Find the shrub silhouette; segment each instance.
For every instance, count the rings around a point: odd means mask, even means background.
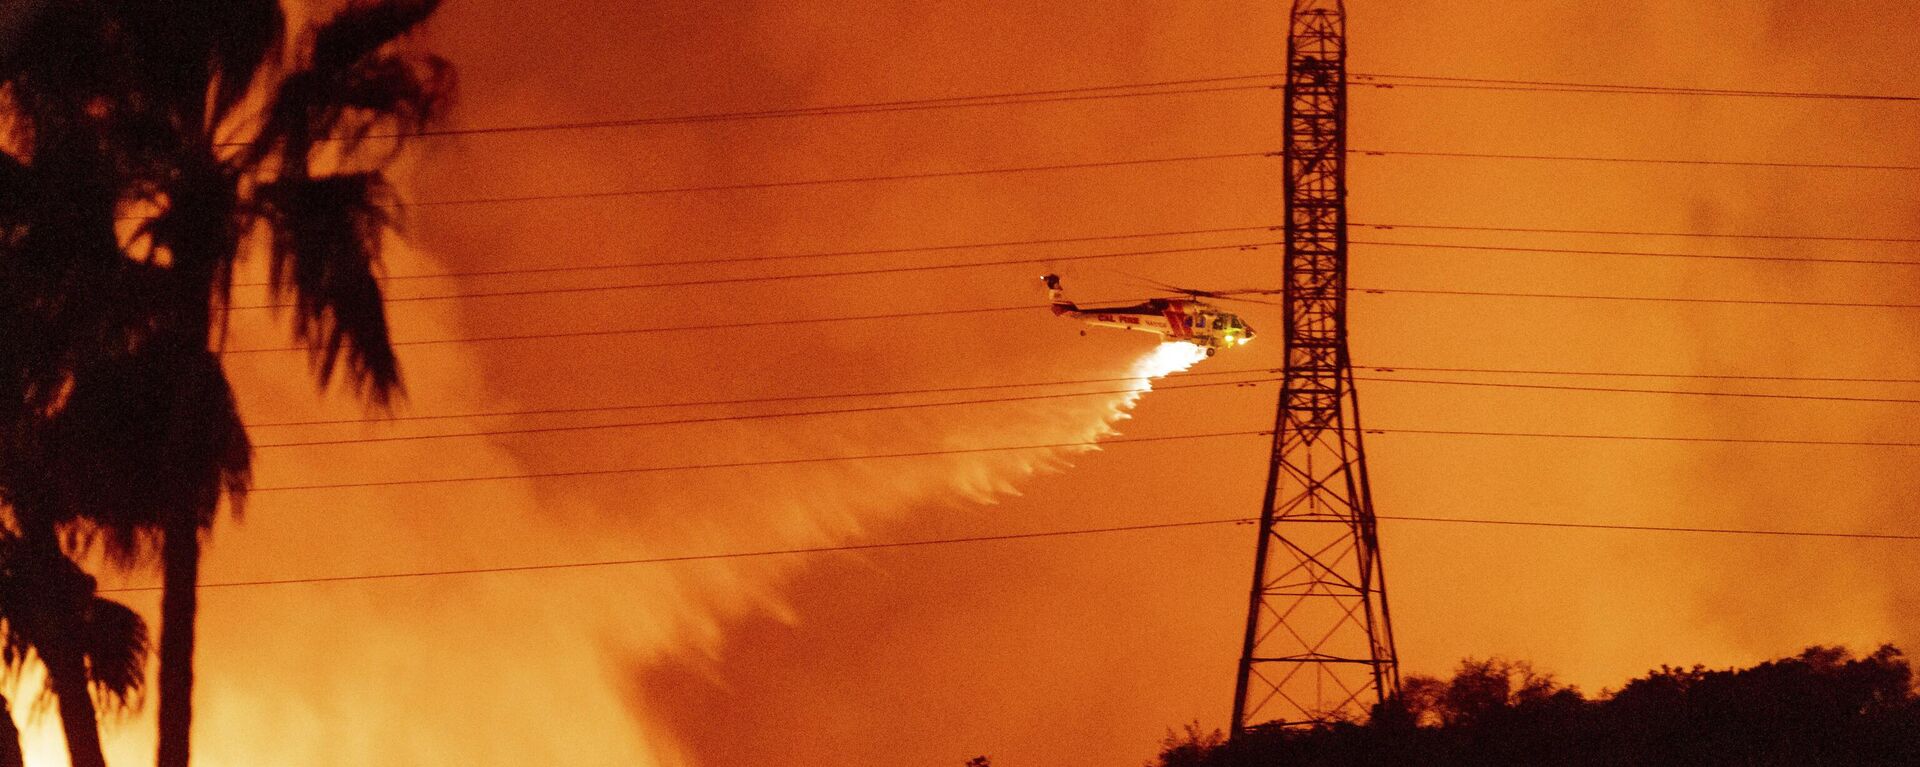
[[[1194,726],[1166,741],[1157,767],[1251,767],[1269,765],[1421,764],[1425,765],[1920,765],[1920,702],[1909,665],[1899,650],[1888,644],[1861,658],[1840,647],[1811,647],[1797,655],[1738,670],[1664,667],[1632,680],[1617,691],[1590,698],[1521,662],[1498,659],[1464,661],[1450,680],[1409,675],[1398,698],[1380,704],[1366,724],[1340,723],[1312,729],[1254,730],[1232,744]]]

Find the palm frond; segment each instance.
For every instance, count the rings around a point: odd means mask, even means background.
[[[200,525],[209,525],[223,491],[238,505],[250,481],[251,449],[223,369],[210,352],[154,343],[132,353],[78,370],[65,402],[48,427],[46,458],[64,509],[95,524],[110,556],[121,566],[132,566],[148,549],[152,532],[173,514],[192,514]]]
[[[317,29],[314,35],[312,59],[316,70],[335,71],[351,67],[412,30],[427,19],[439,7],[439,0],[376,0],[371,2],[353,2]]]
[[[24,550],[19,537],[11,532],[0,534],[0,668],[8,680],[16,680],[22,667],[34,659],[34,607],[43,597],[31,572],[31,565],[24,557]]]
[[[341,155],[351,155],[376,131],[388,136],[414,134],[443,111],[453,90],[452,68],[441,58],[430,56],[410,56],[392,49],[393,43],[423,22],[438,6],[437,0],[393,0],[354,3],[316,29],[297,67],[282,79],[267,109],[266,120],[250,151],[253,162],[277,153],[281,156],[282,176],[305,175],[315,143],[335,142]]]
[[[101,708],[136,709],[146,682],[145,671],[151,645],[146,621],[130,607],[98,596],[95,580],[47,541],[34,544],[8,532],[0,535],[0,660],[8,678],[16,678],[22,666],[51,652],[76,653],[84,663],[95,701]]]
[[[266,58],[277,50],[284,33],[284,18],[278,0],[171,0],[167,2],[127,2],[111,4],[119,22],[117,39],[146,65],[138,74],[144,92],[184,116],[197,115],[210,106],[216,119],[243,96]]]
[[[17,226],[34,199],[34,180],[32,170],[12,153],[0,151],[0,224],[10,228]]]
[[[270,278],[275,296],[292,298],[294,334],[312,350],[311,359],[323,387],[331,383],[340,361],[347,363],[350,382],[376,404],[385,404],[400,388],[399,362],[393,352],[376,269],[384,235],[392,225],[387,206],[389,190],[378,172],[281,179],[258,190],[258,198],[271,232]]]
[[[90,685],[98,706],[103,709],[138,709],[146,679],[145,672],[150,651],[148,627],[140,614],[123,604],[96,596],[89,606],[81,633],[82,643],[81,650],[87,664]]]
[[[247,0],[243,2],[205,3],[215,6],[213,16],[217,25],[213,41],[212,54],[214,74],[217,79],[212,118],[216,126],[246,94],[268,63],[278,57],[284,39],[286,21],[279,0]]]
[[[241,161],[272,172],[272,177],[256,187],[251,211],[269,232],[272,283],[277,295],[294,303],[293,334],[313,351],[309,359],[323,387],[330,385],[343,364],[351,385],[375,405],[384,407],[399,390],[400,375],[375,273],[385,234],[393,229],[391,192],[379,171],[315,170],[316,146],[329,141],[329,158],[351,158],[372,134],[404,135],[416,132],[439,114],[452,87],[450,68],[438,58],[412,58],[394,49],[395,42],[423,22],[438,6],[437,0],[353,2],[313,32],[294,69],[280,81],[267,107],[264,124]],[[378,158],[367,165],[378,169],[387,160]]]

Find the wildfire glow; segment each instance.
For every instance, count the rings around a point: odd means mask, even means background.
[[[635,686],[658,668],[722,668],[733,628],[758,617],[799,624],[810,619],[786,596],[815,558],[769,557],[655,567],[605,568],[558,572],[215,593],[204,602],[199,764],[216,767],[256,764],[346,764],[391,767],[414,764],[514,765],[531,763],[692,767],[695,763],[661,712],[672,705]],[[406,515],[375,506],[351,517],[357,535],[387,542],[364,558],[312,563],[303,572],[360,572],[498,561],[499,540],[510,540],[525,561],[568,561],[812,547],[882,540],[926,513],[974,513],[1097,449],[1157,379],[1205,360],[1204,348],[1179,342],[1161,344],[1119,370],[1081,370],[1086,378],[1129,378],[1125,393],[1010,403],[989,408],[910,410],[842,420],[825,433],[770,421],[748,421],[583,441],[574,460],[630,465],[929,450],[962,452],[899,460],[828,463],[563,485],[564,490],[529,482],[450,487],[414,494]],[[255,550],[328,535],[336,518],[315,512],[326,497],[264,496],[242,524],[221,529],[218,552]],[[107,728],[112,762],[132,764],[151,757],[151,708]],[[433,445],[339,460],[355,475],[410,471],[434,461]],[[65,763],[53,716],[29,721],[29,765],[43,767]],[[515,473],[530,459],[495,447],[490,462],[466,467],[475,473]],[[262,467],[267,483],[296,481],[305,467],[275,461]],[[996,450],[1007,445],[1077,444],[1085,447]],[[897,561],[861,554],[878,571]],[[564,708],[566,719],[528,727]],[[229,564],[215,559],[216,579]]]

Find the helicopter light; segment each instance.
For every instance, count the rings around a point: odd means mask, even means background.
[[[1238,345],[1244,345],[1252,339],[1249,337],[1241,337],[1234,339],[1237,346]]]

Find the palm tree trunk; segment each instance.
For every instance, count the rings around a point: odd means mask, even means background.
[[[43,653],[42,659],[47,669],[49,686],[55,694],[72,767],[106,767],[95,711],[88,688],[85,664],[77,652],[62,649]]]
[[[55,695],[72,767],[106,767],[96,714],[89,688],[89,674],[80,644],[82,631],[73,600],[81,588],[91,593],[93,581],[77,571],[62,552],[55,529],[43,514],[18,515],[28,549],[28,570],[39,582],[36,588],[51,604],[43,604],[33,621],[38,639],[33,646],[47,672],[46,685]],[[17,748],[17,729],[11,739]],[[13,730],[10,715],[7,729]],[[86,583],[74,582],[77,577]]]
[[[193,663],[197,606],[197,581],[200,555],[199,528],[190,515],[177,515],[186,518],[169,520],[163,535],[162,552],[164,571],[158,681],[159,694],[157,767],[188,767],[192,716]]]

